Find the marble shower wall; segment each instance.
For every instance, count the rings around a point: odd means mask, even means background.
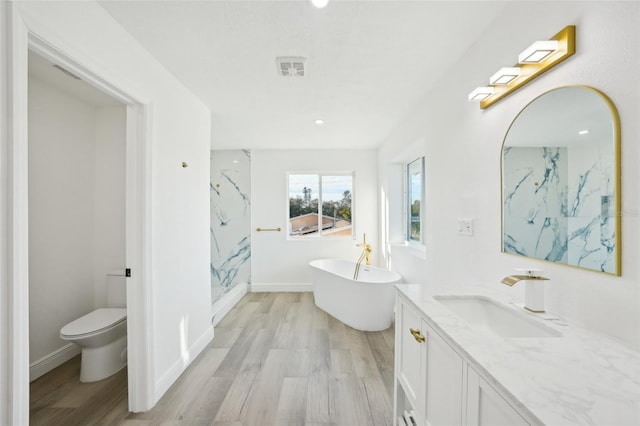
[[[214,303],[238,283],[250,283],[251,275],[250,263],[251,251],[250,237],[251,233],[250,198],[250,150],[211,150],[210,192],[211,212],[210,228],[211,246],[211,275],[212,303]]]
[[[609,153],[610,149],[602,149],[597,143],[590,146],[582,145],[578,148],[541,147],[537,148],[505,147],[503,154],[503,225],[504,251],[517,254],[613,273],[615,266],[614,184],[611,178],[614,174],[612,169],[613,159]]]
[[[569,264],[606,272],[614,272],[616,255],[616,221],[614,196],[615,192],[615,181],[614,152],[609,142],[600,143],[595,142],[588,145],[583,143],[579,149],[569,149],[568,169],[569,176],[573,177],[569,182],[568,218],[568,260]]]
[[[567,148],[542,148],[506,147],[504,151],[504,195],[503,200],[504,250],[507,252],[566,263],[568,258],[567,253],[567,172]]]

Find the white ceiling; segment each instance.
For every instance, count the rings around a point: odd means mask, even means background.
[[[358,1],[332,0],[325,9],[315,9],[305,0],[277,1],[174,1],[105,1],[99,2],[123,27],[209,107],[212,113],[212,147],[217,149],[240,148],[262,149],[277,148],[368,148],[378,146],[439,79],[447,68],[456,62],[507,4],[502,1]],[[275,60],[276,56],[302,56],[307,58],[307,75],[303,77],[278,77]],[[322,118],[326,124],[319,126],[313,123],[316,118]]]

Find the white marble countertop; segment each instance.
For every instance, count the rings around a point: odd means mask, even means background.
[[[507,396],[518,409],[547,425],[589,424],[596,425],[640,425],[640,353],[604,335],[586,329],[565,320],[545,320],[538,314],[529,313],[513,303],[522,303],[508,287],[496,284],[495,289],[484,286],[452,288],[420,284],[396,284],[397,289],[423,312],[425,320],[480,373],[498,390]],[[545,325],[563,334],[561,338],[504,338],[475,330],[461,318],[434,299],[433,295],[476,295],[488,297]]]

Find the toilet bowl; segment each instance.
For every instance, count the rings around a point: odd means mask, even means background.
[[[94,382],[110,376],[126,366],[126,349],[127,339],[126,308],[100,308],[65,325],[60,331],[60,337],[64,340],[73,342],[82,348],[80,382]]]

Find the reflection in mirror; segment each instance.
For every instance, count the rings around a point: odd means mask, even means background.
[[[503,252],[515,254],[620,275],[620,250],[617,238],[620,234],[619,207],[619,121],[615,107],[605,95],[591,88],[578,86],[554,89],[535,99],[520,112],[508,130],[502,149],[502,198]]]

